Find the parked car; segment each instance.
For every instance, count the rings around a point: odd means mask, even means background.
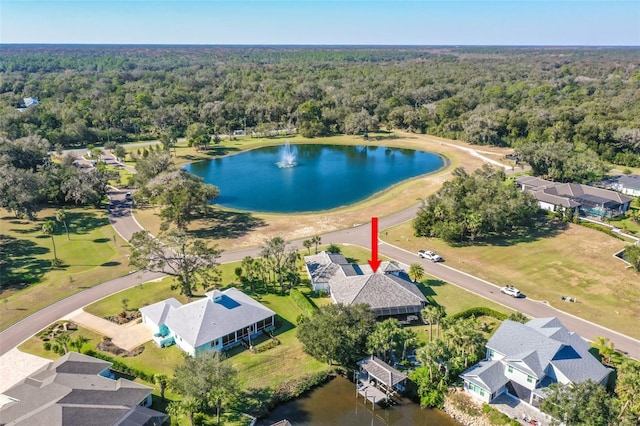
[[[516,288],[512,286],[509,285],[501,288],[501,293],[508,295],[515,298],[519,298],[521,295],[520,291]]]
[[[439,255],[432,251],[424,250],[419,250],[418,252],[418,256],[424,259],[427,259],[432,261],[433,262],[437,262],[442,261],[442,259]]]
[[[128,191],[125,195],[125,201],[132,201],[132,194],[129,192]]]

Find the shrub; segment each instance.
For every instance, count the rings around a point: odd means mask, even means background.
[[[275,390],[272,402],[274,406],[278,404],[300,396],[307,391],[327,381],[329,374],[328,372],[320,372],[312,374],[306,375],[299,379],[284,382],[279,385]]]
[[[49,342],[44,342],[43,346],[44,350],[49,351],[51,350],[51,343]]]
[[[254,347],[254,353],[260,353],[276,347],[280,345],[280,341],[276,339],[271,339],[270,341],[266,342],[265,343]]]
[[[300,291],[294,288],[290,290],[290,295],[298,307],[302,310],[304,314],[310,317],[314,314],[317,309],[311,303]]]
[[[484,316],[489,316],[495,318],[499,320],[505,320],[507,317],[507,315],[487,307],[474,307],[458,313],[451,315],[449,319],[454,320],[460,318],[464,318]]]
[[[580,221],[579,224],[582,226],[596,230],[597,230],[606,234],[612,237],[625,241],[625,239],[618,234],[610,230],[610,229],[598,224],[593,223],[584,221]]]

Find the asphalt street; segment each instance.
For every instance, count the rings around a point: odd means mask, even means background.
[[[640,359],[640,341],[579,318],[555,308],[543,301],[532,300],[526,297],[514,298],[500,293],[498,286],[449,267],[444,263],[435,263],[419,258],[416,254],[386,243],[379,243],[379,253],[404,265],[418,262],[422,264],[426,273],[436,278],[452,284],[485,298],[521,312],[532,317],[558,317],[567,328],[586,339],[591,340],[598,336],[607,337],[614,343],[616,349],[636,359]],[[18,322],[0,333],[0,355],[5,353],[50,324],[71,312],[109,295],[145,282],[163,278],[163,273],[137,272],[104,283],[95,287],[82,291],[47,307]],[[126,191],[113,191],[110,195],[109,217],[114,229],[127,241],[134,232],[141,230],[131,213],[131,204],[124,199]],[[357,245],[367,248],[371,247],[371,235],[370,222],[350,228],[322,235],[322,243],[337,243]],[[392,215],[378,220],[381,233],[387,228],[413,219],[419,206],[417,205]],[[245,256],[259,256],[260,248],[223,252],[219,262],[224,263],[242,260]],[[303,249],[302,240],[290,242],[295,247]]]

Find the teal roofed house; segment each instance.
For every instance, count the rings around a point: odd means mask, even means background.
[[[172,298],[141,308],[142,320],[154,334],[153,341],[161,347],[168,346],[174,343],[192,356],[208,350],[225,350],[244,341],[248,344],[263,331],[273,329],[275,325],[275,312],[235,288],[230,288],[224,291],[215,290],[207,293],[205,298],[184,305]]]

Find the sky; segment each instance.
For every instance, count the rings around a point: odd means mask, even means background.
[[[420,1],[400,0],[333,0],[327,1],[305,0],[274,1],[206,0],[101,0],[61,1],[0,0],[0,44],[19,43],[114,44],[241,44],[360,45],[507,45],[640,46],[640,0],[610,0],[596,1],[574,0],[510,0],[494,1],[476,0]]]

